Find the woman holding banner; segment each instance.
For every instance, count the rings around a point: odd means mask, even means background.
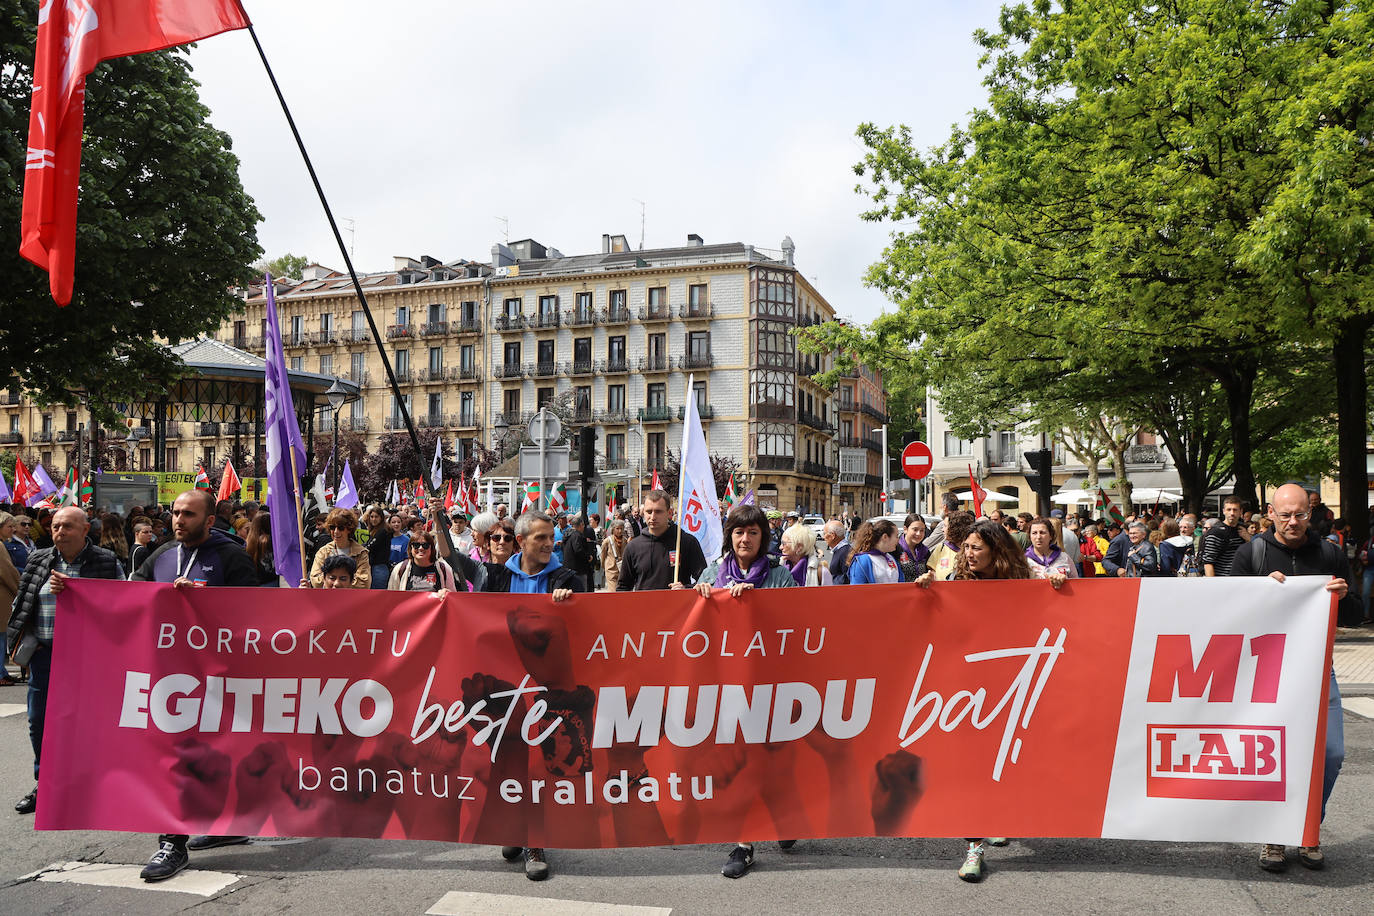
[[[1030,546],[1024,552],[1034,578],[1047,578],[1053,573],[1058,573],[1070,578],[1078,578],[1077,564],[1056,542],[1054,526],[1051,520],[1042,516],[1033,519],[1029,527]]]
[[[767,552],[769,525],[767,516],[755,505],[742,505],[733,509],[726,518],[722,534],[727,548],[723,556],[706,566],[695,588],[704,596],[709,597],[714,589],[728,589],[731,597],[738,598],[744,591],[755,588],[795,587],[797,583],[787,566],[774,566]],[[776,823],[803,810],[793,780],[765,779],[765,771],[775,773],[782,769],[772,754],[766,759],[766,766],[759,766],[759,757],[752,754],[743,760],[730,781],[735,791],[750,798],[761,793]],[[726,878],[742,877],[755,862],[753,843],[740,841],[732,850],[721,872]],[[751,792],[748,776],[753,775],[756,788]],[[780,846],[787,849],[794,841],[781,841]],[[804,830],[791,835],[808,835]]]

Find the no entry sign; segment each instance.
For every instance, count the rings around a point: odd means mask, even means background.
[[[901,454],[901,467],[904,474],[909,478],[915,480],[922,479],[929,475],[932,469],[932,452],[928,445],[919,441],[915,441],[906,445]]]

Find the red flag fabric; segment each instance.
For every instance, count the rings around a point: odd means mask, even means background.
[[[453,488],[453,483],[451,479],[447,483],[447,487],[444,498],[444,508],[446,513],[451,511],[454,505]]]
[[[249,25],[248,17],[237,0],[44,0],[40,5],[21,223],[21,256],[49,271],[51,294],[60,306],[71,302],[74,275],[76,222],[84,110],[84,80],[102,60],[174,47]]]
[[[651,479],[651,489],[658,490],[662,490],[662,485],[660,479],[658,470],[654,468]]]
[[[974,512],[975,516],[980,516],[982,504],[986,496],[986,491],[975,478],[971,465],[968,466],[970,484],[971,496],[974,506]]]
[[[230,500],[234,494],[239,492],[242,486],[241,481],[233,468],[231,462],[226,461],[218,493],[217,500]]]
[[[14,505],[28,505],[30,500],[37,496],[41,489],[29,470],[17,455],[14,472],[15,482],[12,495]]]

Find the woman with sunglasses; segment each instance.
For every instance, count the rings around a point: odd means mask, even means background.
[[[491,563],[502,567],[516,553],[516,541],[514,521],[508,517],[497,521],[487,531],[488,550]]]
[[[310,575],[312,588],[322,588],[324,583],[323,563],[331,556],[342,555],[352,558],[357,566],[353,579],[353,588],[370,588],[371,575],[367,549],[352,538],[357,526],[357,518],[351,510],[337,507],[331,510],[326,520],[326,528],[332,540],[316,552]]]
[[[424,531],[412,534],[408,546],[408,556],[392,570],[387,586],[388,590],[431,592],[459,590],[452,566],[436,555],[435,539],[432,533]]]

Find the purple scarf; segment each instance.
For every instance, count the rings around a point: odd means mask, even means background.
[[[899,554],[909,557],[912,561],[918,565],[928,559],[930,554],[930,549],[923,543],[918,543],[915,548],[910,548],[905,540],[905,535],[899,536]]]
[[[741,571],[733,551],[729,551],[720,565],[715,581],[715,586],[724,588],[737,583],[748,583],[757,588],[761,586],[768,573],[770,566],[769,560],[766,554],[761,552],[746,572]]]
[[[1062,551],[1057,547],[1053,547],[1048,558],[1041,560],[1032,546],[1026,549],[1025,554],[1030,561],[1047,568],[1057,560],[1062,555]]]
[[[808,557],[800,557],[795,565],[789,567],[791,574],[798,586],[803,586],[807,585],[805,581],[808,569]]]

